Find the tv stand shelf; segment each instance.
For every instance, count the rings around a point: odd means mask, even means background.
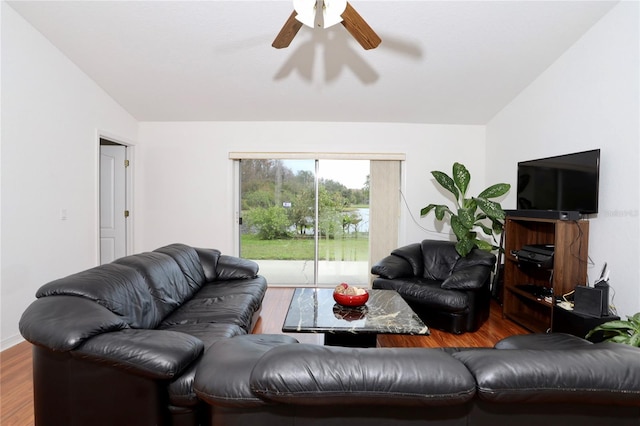
[[[553,300],[574,290],[577,285],[584,285],[587,279],[586,272],[587,266],[589,221],[583,220],[564,220],[533,217],[507,216],[505,220],[505,248],[503,302],[503,316],[534,332],[546,332],[552,328],[553,318]],[[524,245],[549,244],[554,245],[553,268],[546,269],[520,263],[511,251],[520,250]],[[522,285],[549,289],[546,295],[531,291]],[[548,296],[548,300],[543,296]]]
[[[541,304],[550,306],[553,304],[549,301],[545,300],[545,298],[534,294],[528,291],[522,289],[517,286],[509,287],[508,289],[519,296]]]

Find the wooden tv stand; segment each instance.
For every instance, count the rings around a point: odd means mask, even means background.
[[[553,319],[553,307],[555,300],[574,290],[577,285],[585,285],[587,280],[589,220],[565,220],[541,218],[506,216],[504,229],[505,235],[503,306],[503,316],[534,332],[546,332],[552,329]],[[520,250],[524,245],[550,244],[554,245],[553,263],[550,268],[540,268],[520,262],[511,252]]]

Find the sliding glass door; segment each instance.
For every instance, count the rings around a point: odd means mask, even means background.
[[[261,272],[271,285],[304,286],[334,286],[341,282],[364,286],[368,284],[369,270],[369,231],[368,227],[369,207],[369,160],[316,160],[242,159],[240,165],[240,256],[258,261]]]
[[[334,286],[342,281],[353,285],[368,286],[369,272],[369,160],[318,160],[318,204],[319,208],[317,282],[321,286]]]

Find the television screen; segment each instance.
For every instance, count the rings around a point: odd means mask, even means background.
[[[584,214],[598,213],[599,169],[600,149],[588,151],[522,162],[518,162],[517,201],[518,209],[525,210],[575,211]]]

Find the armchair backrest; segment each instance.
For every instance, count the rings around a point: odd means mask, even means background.
[[[391,253],[391,255],[400,257],[408,262],[411,266],[414,276],[427,278],[433,280],[444,280],[451,274],[460,256],[455,249],[455,243],[449,241],[431,240],[424,240],[420,243],[415,243],[395,249]]]
[[[451,275],[460,257],[455,248],[455,243],[450,241],[428,240],[422,240],[421,245],[424,269],[423,268],[422,277],[433,280],[444,280]]]
[[[475,248],[465,257],[460,257],[455,248],[455,242],[438,240],[423,240],[422,242],[410,244],[393,250],[390,256],[382,260],[372,267],[372,273],[391,279],[405,276],[409,276],[409,266],[413,276],[436,281],[444,281],[455,272],[474,266],[484,266],[492,269],[497,258],[491,253]],[[392,260],[399,258],[403,259],[399,263]]]

